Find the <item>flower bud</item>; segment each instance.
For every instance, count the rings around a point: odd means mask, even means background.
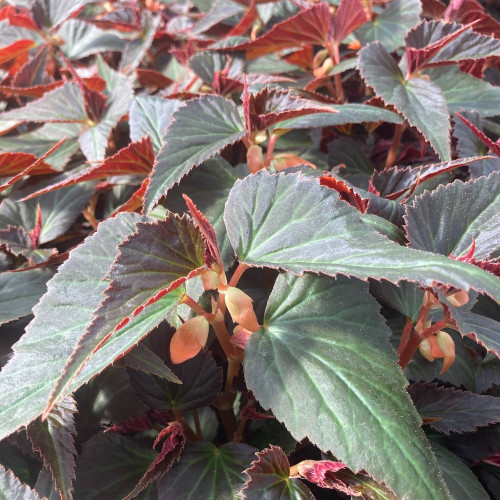
[[[210,270],[203,270],[201,273],[201,277],[204,289],[207,290],[214,290],[218,288],[220,283],[219,277],[218,273],[215,272]]]
[[[228,287],[225,293],[225,299],[227,308],[234,322],[239,324],[248,331],[253,332],[258,331],[260,328],[253,307],[251,298],[241,290],[235,287]]]
[[[419,346],[419,350],[421,355],[427,360],[431,362],[432,362],[436,359],[435,358],[432,354],[432,344],[429,338],[423,339]]]
[[[443,331],[439,331],[436,336],[437,343],[439,347],[443,354],[444,359],[443,362],[443,367],[440,373],[442,374],[450,368],[454,361],[455,357],[455,345],[453,340],[451,336],[447,332]]]
[[[262,148],[258,145],[252,144],[247,151],[247,162],[248,168],[251,173],[255,173],[260,170],[264,167],[263,154]]]
[[[452,294],[446,297],[447,301],[453,306],[456,307],[460,307],[468,303],[469,299],[468,293],[464,290],[460,290],[460,291]]]
[[[204,316],[198,316],[189,319],[179,327],[172,338],[170,345],[170,356],[173,364],[177,364],[181,363],[196,356],[201,349],[205,346],[208,336],[209,324]]]

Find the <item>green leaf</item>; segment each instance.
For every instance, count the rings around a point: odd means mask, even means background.
[[[390,241],[361,221],[359,214],[354,208],[339,199],[337,192],[320,185],[316,179],[303,178],[298,174],[283,174],[273,175],[262,171],[236,183],[229,196],[225,211],[225,220],[229,238],[239,260],[252,266],[280,268],[299,275],[307,271],[330,275],[343,274],[366,279],[370,277],[378,279],[382,278],[395,283],[402,279],[432,286],[435,281],[448,284],[464,290],[471,288],[484,292],[500,300],[500,280],[493,275],[474,266],[445,257],[400,246]]]
[[[33,131],[15,136],[0,136],[0,150],[5,151],[21,151],[32,154],[38,158],[44,155],[61,137],[61,130],[59,124],[48,123]],[[64,129],[64,134],[67,138],[56,151],[47,157],[44,161],[59,170],[63,168],[72,156],[79,148],[77,139],[83,125],[76,124],[65,124]]]
[[[76,220],[94,192],[92,185],[82,184],[69,187],[43,195],[37,198],[23,202],[15,200],[13,197],[5,199],[0,206],[0,228],[6,228],[10,225],[19,226],[29,232],[36,227],[37,213],[37,208],[39,204],[42,214],[42,226],[39,240],[39,244],[50,242],[66,232]],[[40,188],[50,181],[46,181],[35,188]]]
[[[118,434],[106,433],[108,434],[99,433],[84,444],[83,449],[77,460],[77,479],[75,485],[75,498],[81,498],[87,500],[100,500],[106,498],[124,498],[132,490],[154,460],[158,454],[152,449],[150,440],[141,440]]]
[[[51,28],[58,25],[69,17],[76,11],[87,4],[92,2],[94,0],[35,0],[31,7],[32,14],[37,23],[46,27]]]
[[[435,55],[430,58],[426,64],[435,64],[440,62],[451,61],[457,62],[467,60],[471,60],[500,55],[500,40],[474,32],[472,28],[468,28],[449,43],[442,47]],[[464,27],[460,24],[433,20],[423,22],[410,32],[406,38],[404,46],[419,49],[423,49],[428,46],[435,43]]]
[[[461,119],[455,119],[454,130],[454,136],[458,139],[457,147],[460,157],[464,157],[487,154],[495,158],[487,159],[468,165],[470,173],[472,179],[476,179],[484,175],[488,176],[491,172],[500,171],[500,157],[492,153],[488,153],[488,148],[469,128]],[[483,133],[483,129],[478,111],[468,111],[462,110],[461,115],[463,116]]]
[[[201,34],[205,31],[222,21],[236,15],[244,13],[245,9],[244,6],[230,0],[216,0],[213,4],[210,10],[202,19],[202,20],[189,31],[196,36]]]
[[[87,56],[107,51],[122,51],[125,45],[125,43],[120,32],[112,30],[103,30],[91,24],[79,19],[70,19],[62,25],[57,32],[57,35],[63,39],[65,43],[61,45],[60,49],[66,56],[70,60],[80,59]]]
[[[134,369],[147,374],[151,374],[164,379],[177,383],[182,383],[177,376],[175,376],[171,369],[167,367],[163,360],[152,351],[142,344],[139,344],[117,362],[118,365]]]
[[[257,458],[245,472],[249,478],[239,495],[246,500],[258,500],[264,498],[290,500],[314,500],[315,498],[307,486],[299,479],[290,478],[290,465],[287,456],[280,447],[272,446],[260,452],[256,453]]]
[[[234,500],[238,492],[245,482],[243,471],[250,466],[250,462],[254,459],[257,450],[245,444],[237,443],[227,443],[218,448],[214,444],[203,442],[187,442],[179,462],[173,465],[170,470],[158,483],[159,498],[169,498],[173,496],[178,500]]]
[[[436,84],[440,87],[445,99],[450,113],[464,109],[478,111],[482,117],[490,117],[500,114],[500,87],[492,85],[471,75],[464,73],[456,66],[442,66],[438,68],[432,68],[425,70],[425,74]]]
[[[137,141],[149,135],[156,155],[164,145],[163,138],[165,131],[171,120],[171,116],[183,102],[175,99],[165,99],[160,97],[139,95],[134,98],[130,106],[129,118],[130,136],[133,142]]]
[[[108,138],[111,132],[121,118],[126,115],[133,97],[133,91],[131,82],[120,74],[111,69],[99,58],[98,65],[98,75],[107,80],[107,87],[110,94],[108,101],[108,106],[100,122],[84,131],[79,138],[80,147],[89,162],[103,161],[105,157],[105,152],[108,145]]]
[[[443,472],[443,476],[453,499],[458,499],[474,498],[476,500],[487,500],[490,498],[477,478],[472,472],[456,455],[436,443],[432,443],[432,449],[438,461],[440,467]]]
[[[363,48],[360,53],[359,60],[359,69],[368,86],[374,87],[375,93],[388,104],[394,105],[404,116],[412,126],[416,127],[439,155],[443,161],[450,161],[451,157],[449,140],[450,126],[447,104],[440,87],[431,81],[421,78],[413,78],[405,80],[401,71],[396,62],[382,44],[375,42]]]
[[[76,452],[73,437],[76,433],[74,421],[74,414],[77,410],[75,401],[69,396],[50,412],[46,420],[42,422],[40,418],[30,423],[27,428],[27,435],[33,446],[33,450],[38,450],[43,459],[44,466],[50,469],[55,483],[55,487],[60,494],[62,500],[68,500],[72,499],[73,483],[75,476],[75,464],[74,459]]]
[[[165,379],[134,370],[128,370],[132,385],[139,399],[148,407],[155,410],[168,410],[175,408],[185,411],[206,406],[219,397],[222,384],[222,369],[217,366],[215,361],[209,351],[203,350],[197,356],[178,365],[173,365],[170,360],[169,351],[170,342],[173,332],[169,326],[169,331],[162,331],[149,337],[144,341],[152,350],[160,355],[162,360],[182,383],[172,383]]]
[[[57,274],[49,283],[48,290],[34,310],[35,318],[28,326],[25,334],[14,346],[14,356],[0,374],[0,438],[8,435],[22,425],[26,425],[42,413],[52,388],[82,332],[92,319],[92,314],[102,300],[102,294],[108,285],[103,280],[117,253],[116,247],[124,238],[135,230],[134,222],[141,219],[137,214],[121,214],[116,217],[100,224],[97,232],[70,253],[69,259],[61,265]],[[83,376],[72,386],[73,391],[82,383]],[[45,349],[39,349],[42,342]]]
[[[141,20],[141,32],[137,34],[136,38],[130,41],[125,45],[119,67],[120,72],[129,74],[134,71],[143,59],[148,49],[150,48],[157,30],[159,26],[161,19],[160,15],[153,16],[149,11],[145,11]]]
[[[319,113],[312,115],[308,115],[283,121],[278,124],[274,129],[292,129],[315,128],[340,125],[351,123],[376,122],[381,121],[398,124],[403,122],[402,118],[394,112],[373,106],[353,103],[353,104],[334,105],[334,109],[339,113]]]
[[[204,266],[205,245],[201,232],[187,216],[180,218],[170,214],[166,219],[154,222],[140,222],[136,224],[136,231],[118,246],[119,252],[106,277],[110,282],[101,303],[94,313],[94,318],[80,338],[51,395],[49,406],[65,394],[70,384],[87,362],[111,336],[115,337],[118,332],[142,312],[148,317],[154,316],[157,322],[149,326],[147,331],[142,330],[142,337],[161,321],[162,316],[157,314],[156,307],[149,313],[149,307],[180,285],[192,274]],[[171,307],[178,301],[178,296]]]
[[[373,280],[370,284],[370,289],[379,300],[395,309],[403,315],[410,318],[415,323],[422,308],[424,292],[412,282],[400,281],[397,286],[385,280],[377,281]]]
[[[410,29],[420,21],[421,4],[420,0],[395,0],[380,14],[373,20],[367,22],[355,31],[355,35],[360,41],[362,46],[375,41],[379,42],[390,52],[403,45],[405,36]]]
[[[408,391],[421,417],[429,420],[428,425],[438,431],[448,435],[452,432],[461,433],[474,431],[479,427],[483,427],[497,422],[500,409],[500,403],[499,398],[451,388],[447,388],[433,384],[416,383],[409,387]]]
[[[46,269],[33,269],[19,272],[6,272],[0,273],[0,324],[28,315],[47,289],[46,282],[54,275],[53,271]]]
[[[145,211],[149,213],[160,197],[166,194],[168,190],[193,168],[213,156],[227,146],[243,138],[246,134],[235,104],[221,97],[209,95],[189,102],[173,114],[171,123],[166,132],[164,139],[166,143],[158,155],[145,198]]]
[[[267,306],[262,329],[251,335],[245,350],[244,368],[247,385],[264,408],[271,408],[278,419],[283,421],[298,442],[307,437],[323,451],[328,451],[354,471],[364,470],[376,480],[383,482],[401,498],[449,498],[428,443],[420,427],[420,420],[404,389],[406,382],[397,364],[397,358],[388,341],[389,331],[378,312],[379,306],[369,294],[367,284],[341,277],[336,280],[317,276],[293,277],[285,274],[278,277]],[[407,481],[410,473],[413,481]]]
[[[466,254],[472,243],[472,237],[476,242],[474,257],[479,260],[488,257],[500,244],[500,172],[492,174],[488,177],[482,177],[473,181],[466,182],[456,181],[450,184],[440,186],[432,192],[426,192],[414,200],[413,204],[407,206],[406,221],[406,229],[411,246],[415,248],[441,254],[458,256]]]
[[[39,495],[27,485],[20,482],[20,480],[10,470],[5,468],[0,463],[0,498],[7,500],[40,500]]]
[[[26,106],[8,111],[4,113],[0,114],[0,121],[5,120],[34,121],[32,122],[68,122],[85,123],[88,118],[82,93],[77,83],[67,81],[64,85],[46,93],[43,97],[35,101],[29,102]]]

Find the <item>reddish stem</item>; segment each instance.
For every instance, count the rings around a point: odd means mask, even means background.
[[[249,266],[245,264],[239,263],[237,268],[231,278],[230,283],[229,281],[229,286],[234,287],[236,286],[245,270],[246,270],[250,267]]]
[[[202,308],[196,301],[186,294],[185,293],[179,302],[187,305],[195,312],[199,315],[203,316],[207,314],[207,311]]]
[[[273,156],[275,144],[279,136],[280,138],[280,134],[271,134],[268,144],[265,161],[265,166],[269,166],[269,164]]]
[[[403,124],[396,124],[392,143],[386,159],[385,168],[388,168],[393,165],[396,160],[398,151],[405,128]]]
[[[406,322],[402,336],[400,342],[398,350],[398,356],[400,356],[404,348],[408,341],[411,332],[413,327],[413,322],[412,324],[411,318],[407,317]]]

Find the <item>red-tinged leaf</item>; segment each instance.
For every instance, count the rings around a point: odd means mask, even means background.
[[[317,485],[323,488],[334,489],[347,495],[356,496],[361,496],[360,492],[356,489],[348,486],[341,480],[336,477],[336,473],[347,467],[342,462],[324,461],[314,461],[310,460],[299,463],[298,468],[300,476]]]
[[[473,21],[478,21],[473,28],[476,32],[489,36],[493,36],[496,38],[500,38],[500,24],[492,17],[485,13],[483,6],[475,0],[452,0],[449,4],[444,14],[443,19],[446,22],[456,21],[465,24],[469,23]]]
[[[250,94],[248,101],[250,132],[265,130],[279,122],[289,119],[317,113],[337,113],[338,111],[331,107],[319,104],[313,101],[293,96],[288,91],[273,89],[267,87],[256,94]]]
[[[62,143],[67,139],[63,138],[44,155],[41,158],[37,159],[29,165],[23,170],[19,172],[10,179],[7,182],[0,186],[0,192],[4,191],[7,188],[25,176],[32,173],[31,172],[37,169],[39,165],[44,165],[43,169],[49,166],[43,161],[51,154],[60,147]]]
[[[407,74],[407,78],[414,73],[422,68],[443,48],[450,43],[467,30],[473,25],[472,23],[451,31],[451,29],[438,29],[447,25],[437,22],[424,22],[419,25],[409,32],[405,39],[405,48],[408,66]],[[425,42],[436,38],[437,40],[424,47]],[[437,36],[431,32],[438,31]]]
[[[426,17],[430,17],[434,19],[440,19],[442,15],[446,9],[446,5],[439,0],[422,0],[422,15]]]
[[[256,410],[253,405],[250,405],[243,408],[240,413],[241,416],[246,418],[250,420],[262,420],[272,419],[276,418],[272,415],[265,414]]]
[[[462,72],[470,74],[475,77],[481,80],[484,78],[484,71],[486,64],[486,59],[479,59],[477,60],[471,60],[461,61],[459,64],[459,68]]]
[[[142,208],[144,202],[144,198],[150,179],[149,175],[142,183],[139,189],[133,193],[129,200],[126,202],[113,212],[112,216],[113,216],[121,212],[135,212]]]
[[[461,433],[474,431],[479,428],[500,421],[498,398],[478,394],[453,388],[445,388],[432,383],[415,383],[409,386],[408,391],[418,411],[423,418],[429,419],[428,423],[433,429],[448,435],[452,432]]]
[[[92,18],[86,19],[86,21],[106,30],[115,30],[128,33],[140,30],[140,24],[138,25],[136,17],[133,11],[129,6],[124,8],[118,8],[112,11],[99,16],[96,19]]]
[[[11,470],[6,468],[0,464],[0,493],[4,498],[9,499],[37,500],[41,500],[37,492],[33,490],[27,485],[21,482],[14,474]]]
[[[77,84],[73,82],[65,82],[63,86],[46,93],[42,98],[29,103],[25,107],[18,108],[5,112],[0,115],[0,120],[12,120],[42,122],[65,122],[86,123],[88,119],[85,107],[83,96]]]
[[[243,90],[244,86],[241,82],[232,78],[226,76],[220,72],[216,72],[214,75],[213,89],[214,93],[224,96]]]
[[[348,35],[361,26],[367,21],[367,18],[363,4],[360,0],[341,0],[333,18],[332,35],[329,37],[338,47]]]
[[[478,267],[491,273],[500,278],[500,261],[496,260],[497,261],[485,260],[480,260],[470,259],[468,262]]]
[[[174,419],[171,413],[168,411],[151,410],[140,415],[135,416],[120,424],[114,425],[105,429],[105,432],[110,432],[123,434],[134,433],[152,429],[157,421],[158,422],[165,426]]]
[[[84,78],[82,78],[84,85],[88,88],[92,90],[94,90],[98,92],[103,92],[107,89],[106,88],[107,85],[105,80],[99,76],[97,75],[93,75],[95,76]]]
[[[55,89],[62,86],[64,84],[63,80],[42,85],[39,85],[31,87],[20,87],[0,86],[0,92],[7,96],[33,97],[35,98],[42,97],[45,93]]]
[[[237,36],[242,36],[246,34],[250,30],[252,26],[259,18],[259,14],[256,7],[256,2],[252,1],[248,9],[240,20],[231,30],[226,37]]]
[[[199,229],[202,233],[205,239],[206,246],[205,263],[210,270],[212,266],[215,262],[219,267],[219,271],[223,271],[224,267],[219,247],[217,241],[216,233],[213,227],[200,210],[196,206],[193,202],[187,195],[183,194],[183,197],[190,213]]]
[[[36,44],[33,40],[27,39],[23,39],[15,42],[7,46],[0,49],[0,66],[20,56],[26,55],[30,50],[36,46]]]
[[[494,142],[490,139],[480,130],[472,123],[459,113],[457,112],[455,113],[462,121],[481,141],[489,149],[496,154],[500,156],[500,145]]]
[[[5,177],[17,174],[23,171],[37,161],[36,167],[32,168],[30,172],[31,175],[41,175],[55,172],[51,166],[43,161],[38,162],[37,158],[32,154],[20,152],[14,153],[4,152],[6,153],[0,153],[0,177]]]
[[[169,426],[163,429],[158,435],[153,446],[155,449],[159,443],[164,440],[161,451],[141,479],[134,489],[124,500],[130,500],[147,487],[151,483],[160,479],[171,467],[175,461],[179,460],[180,455],[184,447],[186,440],[182,426],[179,422],[172,422]]]
[[[253,461],[250,467],[243,472],[249,477],[244,487],[240,492],[241,497],[247,500],[255,500],[259,498],[277,498],[289,500],[295,499],[300,500],[314,500],[315,497],[306,485],[298,479],[294,478],[290,478],[290,467],[288,459],[283,450],[277,446],[271,445],[270,447],[260,452],[256,453],[257,460]]]
[[[174,81],[165,76],[161,73],[157,71],[148,69],[136,69],[136,74],[140,85],[146,87],[151,87],[161,89],[170,86]]]
[[[46,187],[31,194],[23,199],[23,201],[45,194],[49,192],[82,182],[101,179],[106,177],[122,175],[149,175],[152,170],[154,159],[154,152],[150,138],[148,136],[140,140],[132,143],[104,161],[101,165],[96,166],[69,177],[64,180]]]
[[[327,2],[321,2],[275,25],[265,34],[254,41],[241,44],[234,47],[227,47],[223,50],[246,50],[247,59],[253,59],[283,49],[291,47],[298,47],[306,45],[326,45],[332,22],[332,16]]]
[[[7,19],[12,27],[13,26],[23,27],[28,29],[37,31],[38,27],[36,23],[31,19],[30,14],[28,9],[24,9],[16,8],[12,5],[8,5],[1,9],[0,10],[0,20]]]
[[[48,83],[45,78],[46,76],[46,69],[47,61],[50,51],[50,43],[46,43],[40,47],[35,54],[16,74],[12,80],[12,86],[17,87],[31,87],[43,84]]]
[[[388,500],[397,500],[396,495],[386,487],[378,484],[367,475],[363,473],[355,474],[347,468],[344,463],[325,460],[321,461],[305,460],[297,465],[298,472],[300,476],[322,488],[330,489],[334,489],[352,497],[373,498]]]
[[[68,500],[72,499],[73,482],[75,475],[75,463],[74,459],[76,452],[73,437],[76,433],[74,414],[77,410],[75,401],[69,396],[52,409],[45,422],[38,419],[29,424],[27,428],[27,435],[33,446],[33,449],[39,452],[43,459],[44,466],[50,470],[54,479],[56,489],[60,494],[62,500]]]
[[[314,58],[314,54],[312,46],[307,45],[302,48],[284,56],[283,59],[288,63],[292,65],[296,65],[301,67],[307,70],[312,70]]]
[[[362,213],[365,213],[368,206],[369,199],[364,199],[343,181],[339,180],[332,176],[322,176],[320,179],[320,184],[328,187],[337,191],[340,195],[340,199],[341,199],[349,203],[356,208]]]
[[[476,156],[478,157],[462,158],[448,162],[443,162],[434,164],[403,168],[393,167],[380,172],[375,172],[370,180],[371,184],[377,191],[379,195],[391,200],[395,200],[403,195],[404,193],[413,189],[418,185],[431,179],[436,176],[467,164],[486,159],[487,157]]]
[[[181,218],[175,215],[169,214],[166,219],[152,223],[138,223],[136,232],[119,245],[119,253],[107,275],[111,281],[104,294],[104,299],[94,313],[94,319],[80,338],[73,352],[53,390],[45,414],[55,404],[87,362],[109,339],[128,324],[133,318],[176,288],[204,267],[205,245],[202,234],[189,217],[185,216]]]

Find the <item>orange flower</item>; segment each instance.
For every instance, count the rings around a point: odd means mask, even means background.
[[[209,328],[209,324],[204,316],[198,316],[189,319],[179,327],[172,338],[170,345],[170,356],[173,364],[177,364],[181,363],[196,356],[201,349],[205,346],[207,340]]]

